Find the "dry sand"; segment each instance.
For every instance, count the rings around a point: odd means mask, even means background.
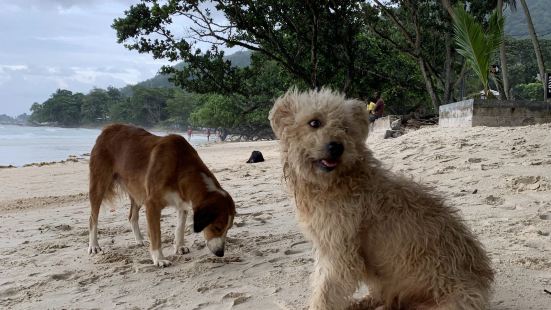
[[[237,203],[238,214],[230,231],[225,258],[216,258],[205,248],[202,236],[188,232],[187,241],[192,253],[182,256],[169,255],[174,265],[164,269],[153,267],[146,247],[135,247],[127,218],[129,203],[124,199],[114,208],[104,206],[99,223],[99,242],[105,253],[94,256],[87,255],[89,205],[87,201],[87,162],[82,162],[0,170],[0,308],[9,309],[83,308],[196,309],[303,309],[310,293],[308,279],[312,267],[311,248],[297,228],[293,206],[281,183],[281,171],[277,142],[267,142],[218,144],[200,148],[199,153]],[[449,200],[449,204],[459,208],[467,222],[487,248],[497,274],[491,309],[551,309],[551,295],[543,291],[551,287],[551,125],[538,125],[518,128],[481,128],[455,129],[425,128],[391,140],[370,139],[367,143],[386,167],[432,186]],[[175,218],[173,210],[165,210],[162,221],[164,252],[171,255]],[[245,164],[252,150],[262,150],[266,163]],[[146,227],[143,212],[140,222],[144,234]]]

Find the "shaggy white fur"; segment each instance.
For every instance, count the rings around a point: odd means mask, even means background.
[[[368,285],[370,294],[363,303],[367,308],[388,309],[485,309],[494,275],[488,258],[482,247],[457,214],[457,210],[446,206],[441,198],[432,194],[423,186],[382,169],[365,144],[369,125],[367,112],[360,101],[348,100],[341,94],[326,90],[302,92],[292,89],[277,100],[269,115],[273,130],[280,140],[284,177],[295,199],[300,226],[313,243],[315,258],[315,269],[312,280],[313,288],[309,309],[345,309],[352,306],[351,297],[362,281]],[[335,143],[343,146],[342,155],[332,154],[328,144]]]

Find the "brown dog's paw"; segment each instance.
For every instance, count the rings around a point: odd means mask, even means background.
[[[188,247],[182,246],[180,246],[175,248],[175,255],[184,255],[190,253],[190,249]]]

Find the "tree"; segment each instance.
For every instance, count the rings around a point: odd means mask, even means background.
[[[529,9],[527,5],[525,0],[520,0],[523,10],[525,14],[528,25],[529,33],[533,44],[534,50],[538,64],[539,72],[543,87],[544,91],[546,91],[545,71],[545,67],[538,40],[532,20]]]
[[[101,123],[106,121],[108,112],[109,96],[105,90],[97,88],[93,88],[83,99],[81,110],[81,118],[82,123],[93,124]]]
[[[502,40],[500,47],[500,54],[501,72],[503,87],[503,92],[501,97],[506,99],[510,99],[510,90],[508,70],[506,51],[505,40]],[[498,0],[496,9],[500,18],[503,16],[503,0]],[[514,1],[511,2],[515,3]]]
[[[185,128],[190,125],[190,121],[189,121],[191,113],[200,105],[200,96],[196,94],[186,92],[179,90],[175,90],[173,97],[167,99],[166,108],[168,115],[167,123],[173,126],[176,126],[181,128]]]
[[[275,61],[266,59],[266,57],[258,53],[253,53],[251,66],[240,69],[239,74],[244,75],[242,87],[248,90],[246,96],[240,93],[224,94],[209,93],[198,97],[199,103],[190,116],[190,120],[193,125],[198,126],[219,128],[224,135],[231,134],[247,140],[255,140],[265,138],[273,138],[273,133],[268,122],[267,116],[275,98],[284,93],[289,87],[293,80],[285,70]]]
[[[31,121],[38,122],[47,122],[56,123],[62,126],[78,126],[80,123],[81,107],[84,97],[84,95],[80,93],[73,94],[71,91],[59,89],[47,100],[41,104],[35,103],[31,108],[32,113],[31,117]]]
[[[236,73],[236,69],[223,59],[223,52],[218,49],[221,44],[230,47],[239,46],[257,52],[276,62],[294,77],[304,83],[307,87],[316,88],[322,85],[332,85],[349,94],[353,91],[358,71],[356,64],[366,54],[358,50],[358,37],[363,26],[361,1],[298,1],[292,0],[278,1],[270,0],[248,1],[177,1],[173,0],[165,1],[161,4],[155,0],[143,0],[139,4],[131,6],[123,18],[115,19],[113,26],[117,30],[118,41],[130,49],[151,53],[156,58],[166,58],[173,61],[184,60],[188,66],[180,70],[170,67],[164,67],[164,73],[174,73],[174,82],[190,91],[205,93],[215,91],[221,93],[235,93],[244,78]],[[169,29],[176,17],[185,19],[193,25],[190,29],[191,35],[188,39],[176,36]],[[212,50],[202,51],[194,47],[193,41],[212,42]],[[222,14],[228,22],[221,23],[212,17],[216,14]]]
[[[490,17],[488,23],[487,31],[485,32],[482,25],[476,21],[474,17],[468,13],[461,6],[457,6],[454,10],[454,24],[455,40],[460,54],[465,57],[468,63],[483,84],[485,96],[490,96],[489,88],[490,62],[492,58],[492,54],[498,49],[502,42],[503,38],[503,34],[504,18],[495,10]]]
[[[130,119],[133,123],[144,126],[149,127],[167,119],[166,105],[169,98],[172,97],[173,90],[164,88],[155,88],[133,87],[133,94],[123,106],[126,108],[127,104],[130,109]]]

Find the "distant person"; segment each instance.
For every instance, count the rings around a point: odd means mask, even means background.
[[[188,139],[189,140],[191,140],[192,134],[192,128],[190,127],[189,126],[187,131]]]
[[[207,128],[207,134],[206,132],[207,138],[208,143],[210,141],[210,137],[211,133],[210,128]]]
[[[368,106],[367,104],[367,109],[370,115],[374,113],[373,112],[374,110],[376,105],[373,101],[369,101]]]
[[[373,122],[377,119],[383,116],[384,110],[384,101],[378,92],[376,93],[375,94],[375,106],[373,110],[373,112],[370,116],[370,121]]]

